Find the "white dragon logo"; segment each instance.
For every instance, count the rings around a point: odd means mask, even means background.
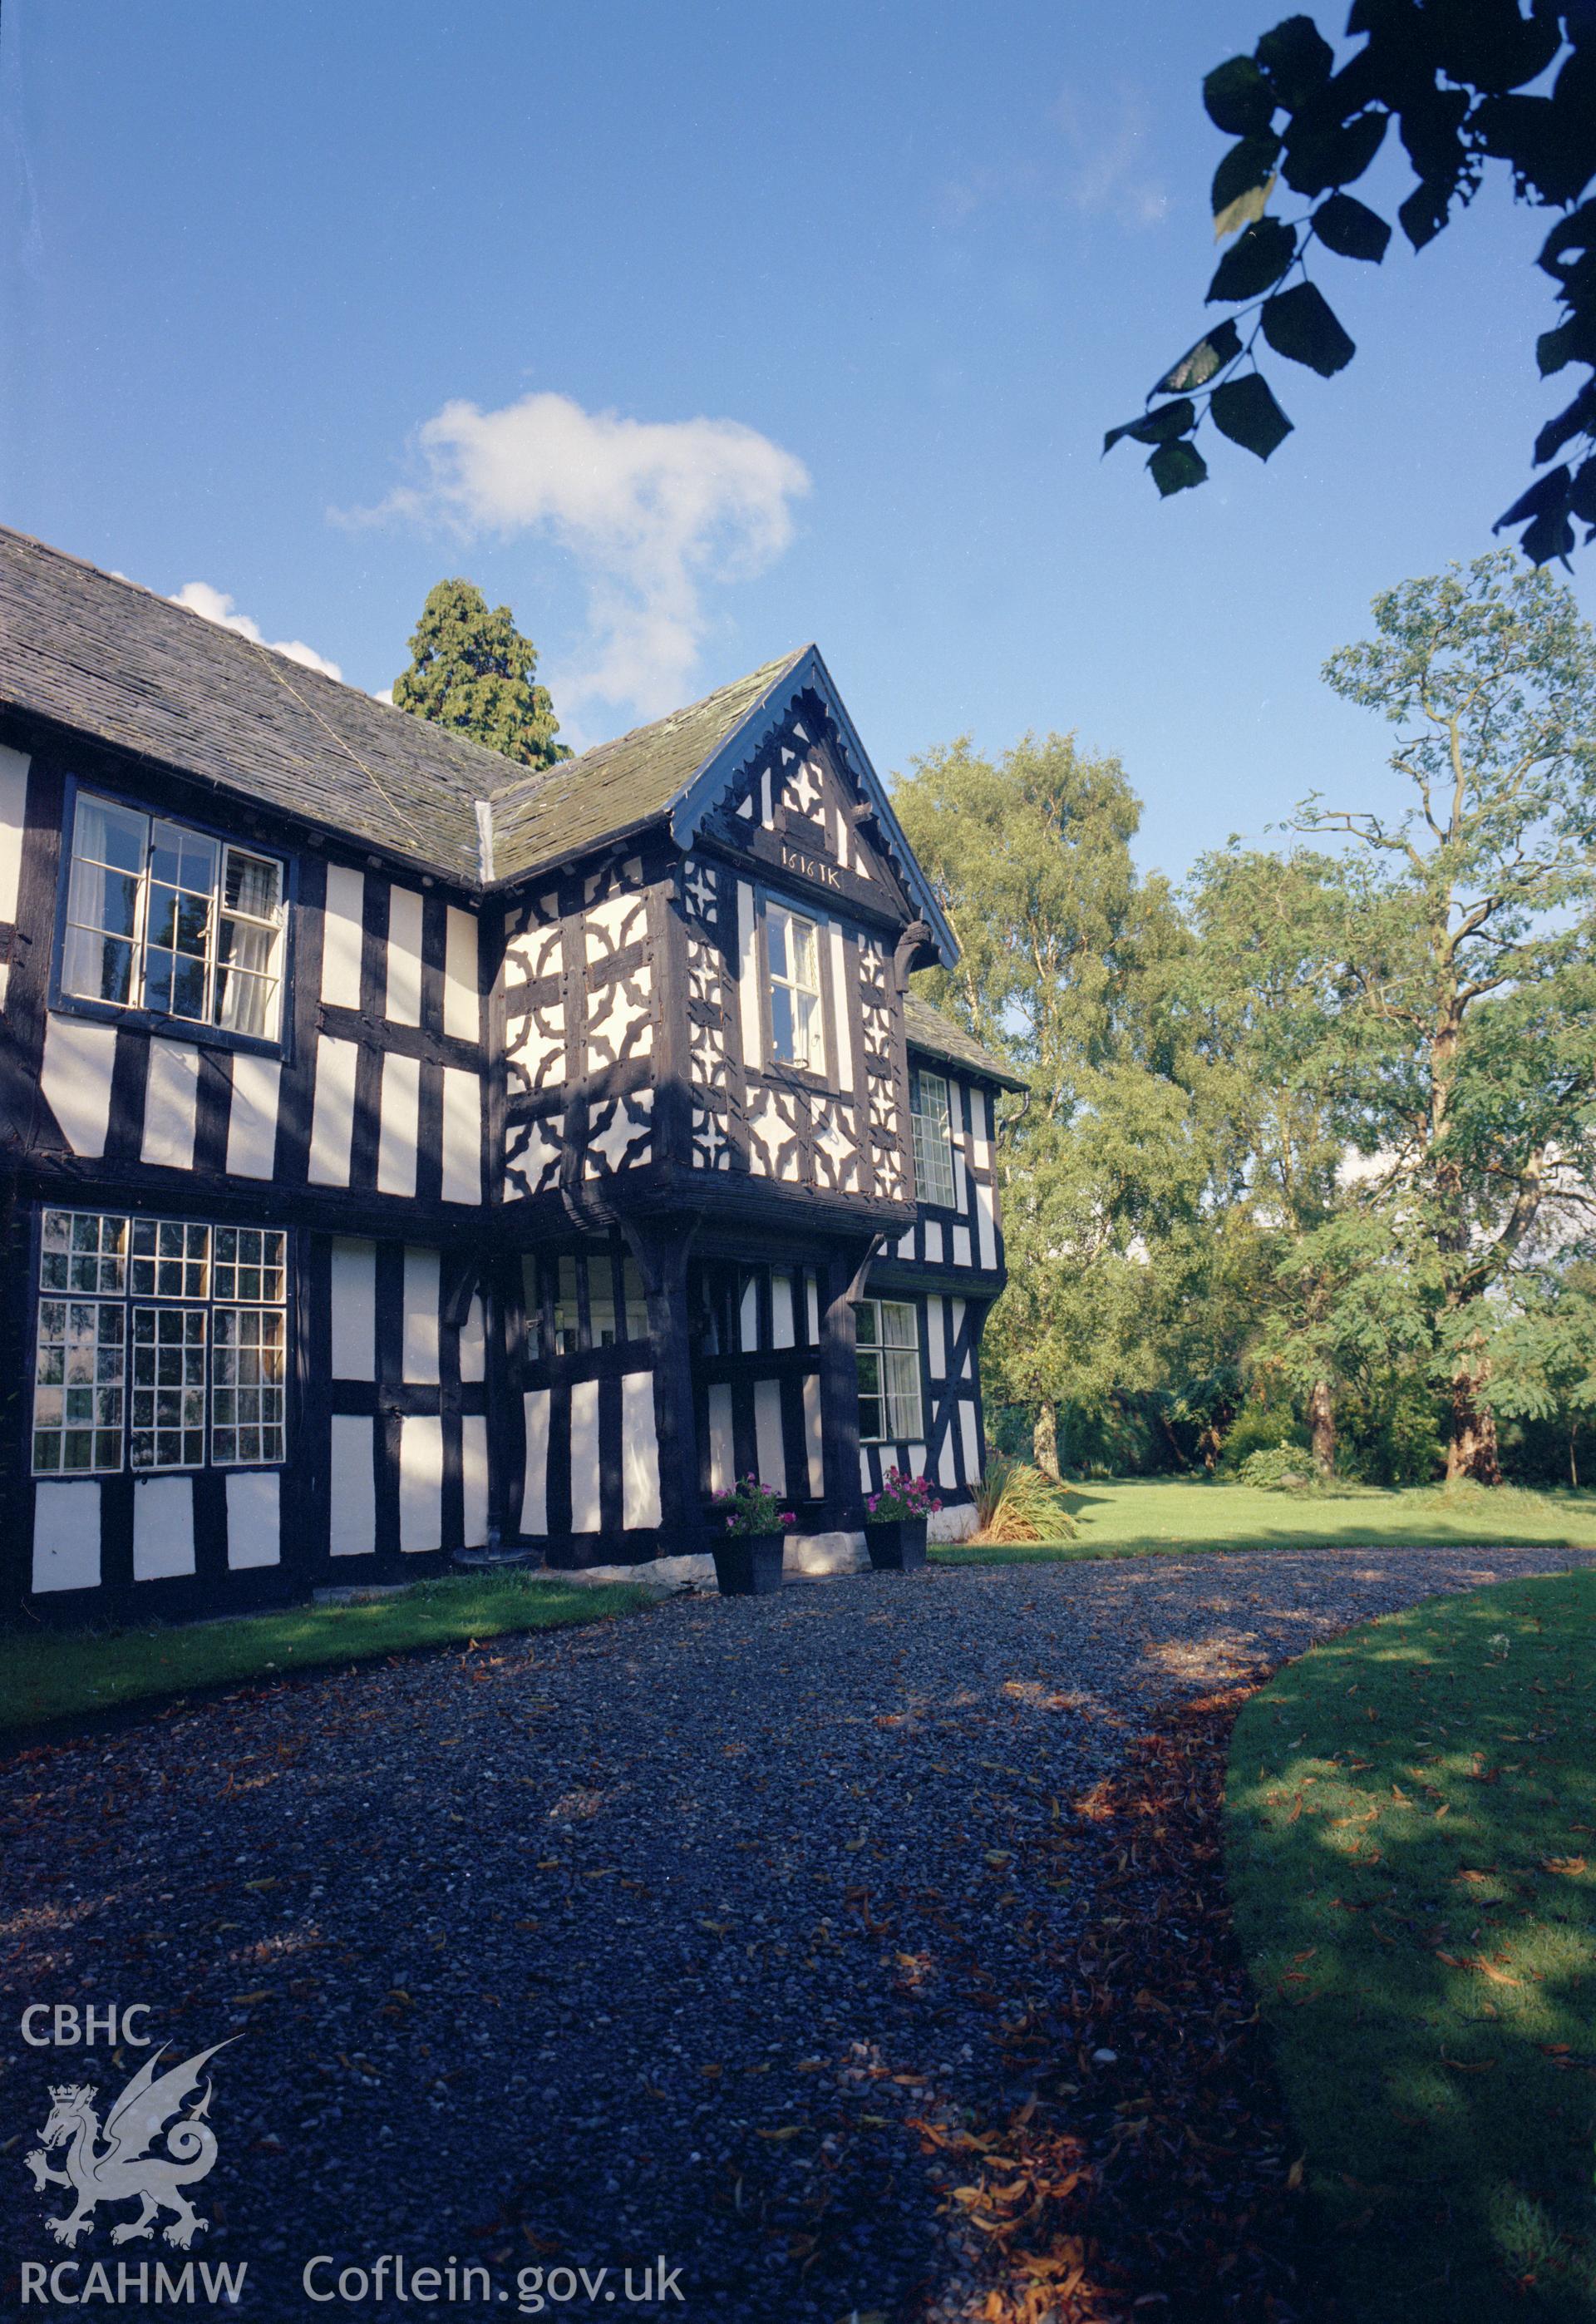
[[[168,2243],[186,2249],[209,2222],[197,2214],[182,2190],[208,2175],[217,2157],[217,2140],[206,2119],[212,2086],[179,2121],[170,2121],[200,2079],[201,2069],[227,2043],[223,2042],[155,2076],[167,2044],[147,2059],[111,2107],[101,2134],[94,2086],[51,2087],[52,2108],[40,2135],[44,2144],[25,2156],[39,2194],[53,2184],[75,2190],[76,2206],[69,2215],[46,2218],[46,2229],[60,2243],[71,2247],[93,2222],[93,2213],[100,2202],[140,2201],[139,2216],[113,2227],[112,2244],[150,2238],[162,2209],[176,2214],[162,2234]],[[64,2171],[50,2168],[46,2152],[70,2143]],[[164,2130],[166,2153],[149,2151]]]

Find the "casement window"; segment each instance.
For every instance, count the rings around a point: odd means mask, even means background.
[[[823,1071],[824,1056],[820,975],[820,936],[816,922],[773,900],[766,902],[765,915],[770,991],[771,1047],[773,1057],[818,1073]]]
[[[271,1465],[286,1454],[286,1236],[283,1231],[48,1209],[42,1222],[33,1415],[33,1470],[43,1476]]]
[[[523,1260],[527,1355],[534,1360],[648,1341],[649,1330],[647,1296],[637,1261],[605,1248],[541,1259],[527,1255]]]
[[[918,1199],[922,1203],[950,1208],[955,1204],[955,1181],[953,1166],[949,1084],[944,1077],[919,1067],[911,1075],[911,1117],[913,1156]]]
[[[861,1442],[910,1442],[923,1435],[917,1306],[912,1302],[869,1298],[856,1304],[859,1435]]]
[[[76,799],[61,966],[63,994],[273,1040],[280,1028],[285,869],[281,861],[82,790]]]

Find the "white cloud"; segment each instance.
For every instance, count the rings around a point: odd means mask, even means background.
[[[808,473],[799,459],[749,427],[724,419],[650,423],[585,410],[564,394],[536,392],[494,411],[453,400],[422,427],[416,441],[427,475],[421,485],[395,491],[370,517],[395,516],[448,524],[463,535],[543,533],[571,553],[583,576],[591,637],[583,664],[550,678],[562,718],[591,703],[626,704],[644,717],[659,715],[685,700],[709,621],[705,586],[754,577],[782,554],[793,538],[792,503],[811,489]]]
[[[1122,84],[1109,99],[1085,100],[1066,87],[1053,106],[1053,118],[1069,148],[1071,161],[1067,195],[1075,208],[1088,215],[1110,214],[1132,226],[1150,226],[1162,222],[1169,211],[1169,197],[1146,167],[1152,118],[1146,101],[1134,88]]]
[[[301,641],[266,641],[256,622],[235,610],[234,598],[204,582],[196,581],[188,583],[170,600],[223,627],[227,628],[301,666],[320,671],[336,680],[342,680],[342,668]]]

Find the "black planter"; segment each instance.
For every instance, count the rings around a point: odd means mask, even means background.
[[[879,1570],[907,1571],[925,1566],[927,1555],[927,1520],[923,1517],[867,1523],[864,1529],[872,1569]]]
[[[782,1587],[784,1535],[778,1533],[758,1536],[732,1536],[714,1543],[713,1554],[719,1588],[722,1595],[755,1595],[774,1593]]]

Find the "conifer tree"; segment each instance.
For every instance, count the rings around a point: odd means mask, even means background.
[[[534,682],[537,658],[535,644],[518,631],[508,605],[490,610],[482,592],[464,578],[441,580],[430,592],[410,641],[412,662],[393,684],[392,699],[398,708],[449,727],[525,766],[542,769],[573,755],[555,739],[559,730],[548,689]]]

